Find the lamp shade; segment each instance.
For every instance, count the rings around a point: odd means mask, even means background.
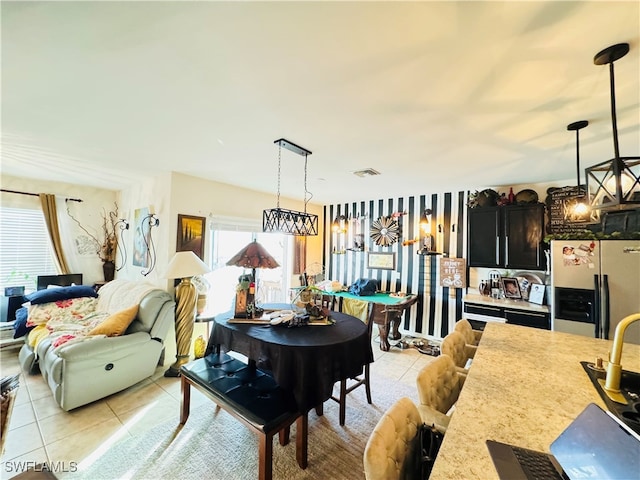
[[[173,279],[178,278],[192,277],[198,275],[209,273],[211,270],[193,251],[184,251],[182,252],[177,252],[171,260],[168,266],[165,274],[165,278]]]
[[[231,266],[237,266],[245,268],[250,268],[254,269],[259,268],[275,268],[279,266],[277,262],[266,250],[261,244],[254,240],[242,249],[227,262],[226,265]]]

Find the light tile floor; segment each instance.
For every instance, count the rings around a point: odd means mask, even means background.
[[[27,466],[46,462],[62,469],[72,469],[72,462],[79,462],[106,449],[124,437],[142,435],[150,428],[166,420],[179,415],[180,395],[180,382],[178,378],[165,378],[163,374],[167,367],[157,368],[153,376],[123,391],[91,404],[66,412],[59,408],[53,399],[52,394],[41,375],[32,375],[22,372],[0,466],[0,479],[8,479],[18,474]],[[393,346],[389,352],[382,352],[375,339],[372,343],[375,361],[371,366],[371,375],[381,374],[412,386],[420,369],[435,357],[422,354],[412,347],[402,350]],[[18,360],[18,349],[2,349],[0,353],[0,377],[21,372]],[[210,401],[196,391],[192,390],[192,405]]]

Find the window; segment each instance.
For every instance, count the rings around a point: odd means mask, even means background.
[[[34,209],[0,207],[0,289],[9,286],[24,286],[27,291],[36,290],[36,280],[38,275],[58,274],[43,214],[40,210]]]
[[[210,282],[210,287],[207,297],[207,310],[214,314],[225,312],[231,309],[235,296],[235,289],[240,275],[249,270],[234,266],[227,266],[226,262],[242,249],[246,245],[255,239],[264,247],[279,264],[278,269],[256,269],[257,297],[257,303],[279,303],[288,302],[288,294],[291,283],[291,267],[292,237],[288,235],[250,231],[231,230],[229,226],[225,226],[220,229],[214,229],[209,237],[211,249],[211,264],[212,272],[204,276]]]

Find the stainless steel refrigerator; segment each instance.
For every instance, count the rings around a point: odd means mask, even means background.
[[[640,313],[640,240],[553,240],[551,244],[552,330],[566,332],[600,338],[613,339],[617,324],[625,317],[634,313]],[[636,322],[628,327],[624,338],[624,342],[640,344],[640,322]]]

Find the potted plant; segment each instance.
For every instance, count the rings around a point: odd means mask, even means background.
[[[24,286],[26,291],[32,291],[36,289],[36,285],[37,277],[33,276],[26,272],[13,269],[10,273],[6,278],[3,284],[7,286]]]
[[[72,218],[76,223],[90,238],[94,244],[96,249],[96,253],[103,263],[104,280],[107,282],[113,280],[115,273],[115,261],[118,244],[116,229],[118,221],[118,205],[114,201],[114,210],[107,212],[104,208],[102,212],[102,235],[98,238],[81,225],[79,221],[72,216]]]

